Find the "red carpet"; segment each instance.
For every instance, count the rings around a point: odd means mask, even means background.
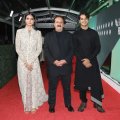
[[[56,112],[54,113],[49,113],[48,110],[48,103],[46,103],[38,109],[36,113],[32,114],[25,114],[23,110],[23,107],[20,93],[18,85],[17,76],[14,77],[6,86],[1,89],[0,90],[0,120],[120,120],[120,94],[119,94],[115,91],[103,81],[103,85],[105,94],[105,98],[103,101],[103,107],[105,108],[106,112],[104,113],[100,113],[95,110],[97,109],[94,109],[91,101],[90,100],[90,94],[86,95],[88,96],[88,100],[87,109],[85,109],[85,111],[81,113],[77,111],[77,109],[80,103],[79,96],[78,92],[73,90],[73,81],[74,75],[72,75],[71,89],[72,93],[72,103],[74,107],[75,111],[76,112],[71,113],[67,111],[68,110],[64,107],[63,98],[63,92],[61,84],[61,82],[59,82],[57,90],[57,95]],[[42,70],[45,86],[47,92],[48,90],[48,81],[46,75],[46,70],[44,69],[44,65],[42,65]]]

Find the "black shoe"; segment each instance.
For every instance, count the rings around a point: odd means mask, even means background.
[[[50,105],[49,107],[49,111],[50,113],[54,113],[55,111],[55,106],[54,105]]]
[[[83,112],[87,105],[85,102],[82,102],[78,109],[79,112]]]
[[[69,110],[67,111],[74,112],[74,110],[72,106],[70,105],[66,105],[68,106],[64,106]]]
[[[94,104],[94,108],[96,108],[98,112],[101,112],[102,113],[106,111],[102,108],[103,107],[95,103]]]

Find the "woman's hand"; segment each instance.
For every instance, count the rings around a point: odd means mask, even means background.
[[[29,71],[32,71],[33,69],[33,65],[32,64],[28,64],[26,61],[25,66]]]

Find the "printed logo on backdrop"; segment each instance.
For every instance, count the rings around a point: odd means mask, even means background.
[[[120,13],[117,11],[120,11],[120,2],[116,4],[115,4],[112,6],[101,12],[97,15],[97,18],[96,29],[99,35],[101,44],[101,51],[99,55],[98,56],[99,65],[101,66],[104,62],[109,54],[112,50],[119,39],[120,37]]]
[[[112,27],[116,26],[118,30],[117,29],[117,34],[120,35],[120,18],[116,19],[112,21],[108,21],[107,23],[103,23],[102,25],[98,25],[96,29],[98,32],[99,36],[103,36],[107,35],[108,36],[113,35],[111,34],[112,32]]]
[[[103,23],[102,25],[98,25],[97,28],[97,29],[99,36],[110,35],[111,35],[111,27],[113,27],[113,21],[111,21],[107,23]]]
[[[118,35],[120,35],[120,18],[116,19],[115,20],[115,24],[117,28],[118,26]]]

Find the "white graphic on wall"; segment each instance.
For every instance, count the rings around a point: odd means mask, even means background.
[[[118,35],[120,35],[120,18],[117,18],[112,21],[109,21],[97,26],[96,29],[98,32],[99,36],[110,36],[112,33],[112,27],[117,27],[118,29]]]
[[[118,35],[120,35],[120,18],[116,19],[115,20],[115,24],[117,28],[118,26]]]

